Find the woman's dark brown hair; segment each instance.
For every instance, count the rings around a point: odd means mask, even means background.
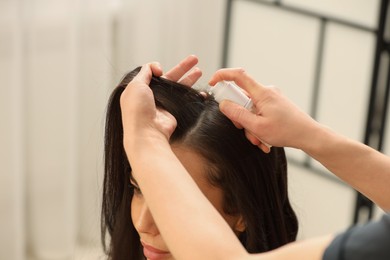
[[[155,98],[156,106],[166,110],[176,118],[177,126],[170,139],[171,144],[175,143],[183,145],[198,153],[205,158],[208,163],[207,168],[207,177],[210,183],[223,190],[223,208],[226,214],[242,216],[247,229],[239,235],[239,239],[248,252],[254,253],[268,251],[295,240],[298,228],[297,218],[289,202],[287,187],[287,163],[283,148],[273,147],[269,154],[264,153],[258,148],[250,143],[246,138],[243,130],[238,129],[219,111],[218,104],[212,96],[204,97],[194,90],[190,88],[163,78],[153,77],[150,84]],[[104,249],[110,259],[129,259],[134,260],[145,259],[143,255],[139,236],[132,223],[130,212],[133,190],[128,187],[131,168],[123,148],[123,132],[120,105],[120,98],[121,94],[128,84],[138,72],[139,67],[126,75],[113,92],[108,103],[105,131],[105,169],[101,218],[101,229],[102,241]]]

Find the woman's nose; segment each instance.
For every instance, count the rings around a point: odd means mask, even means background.
[[[152,216],[148,207],[144,202],[139,213],[139,216],[137,221],[134,225],[140,234],[141,233],[146,233],[151,235],[155,235],[159,234],[159,232]]]

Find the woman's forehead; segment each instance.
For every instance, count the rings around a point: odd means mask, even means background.
[[[205,166],[207,163],[206,159],[201,155],[197,152],[190,148],[186,146],[178,144],[172,144],[171,146],[172,150],[176,156],[180,161],[192,177],[199,177],[196,175],[204,176],[205,174]]]
[[[218,211],[223,212],[223,191],[218,187],[210,183],[208,174],[210,173],[207,169],[210,163],[204,157],[194,150],[183,145],[177,145],[175,144],[170,146],[179,160],[186,169],[198,186],[202,192]]]

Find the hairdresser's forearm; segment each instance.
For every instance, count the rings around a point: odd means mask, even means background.
[[[131,147],[125,146],[135,176],[159,229],[171,251],[177,259],[245,259],[248,254],[239,242],[235,235],[227,224],[199,189],[191,177],[174,154],[166,141],[154,141],[142,140],[142,144]]]
[[[390,158],[363,144],[344,137],[319,124],[315,124],[311,130],[310,136],[305,136],[305,141],[300,148],[320,162],[332,172],[340,178],[365,195],[385,210],[390,210]]]

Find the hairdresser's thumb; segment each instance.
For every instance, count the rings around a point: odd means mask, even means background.
[[[225,100],[221,102],[219,106],[222,113],[226,116],[232,121],[239,124],[240,125],[244,128],[252,131],[254,120],[256,120],[256,115],[249,111],[243,107],[235,103],[228,100]]]

